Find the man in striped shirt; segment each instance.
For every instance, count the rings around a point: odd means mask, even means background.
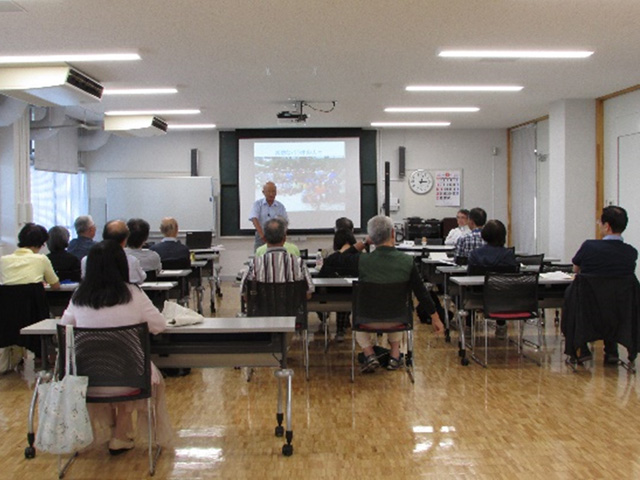
[[[307,295],[309,299],[314,289],[311,276],[303,259],[289,253],[283,246],[286,240],[286,222],[281,218],[273,218],[265,223],[263,230],[268,249],[264,255],[254,257],[249,264],[249,268],[244,275],[241,282],[241,291],[244,295],[246,282],[255,280],[259,282],[272,283],[281,283],[304,280],[307,284]]]

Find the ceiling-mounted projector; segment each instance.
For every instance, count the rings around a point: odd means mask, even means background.
[[[277,119],[284,122],[297,123],[304,123],[308,119],[308,115],[301,112],[282,111],[277,114]]]

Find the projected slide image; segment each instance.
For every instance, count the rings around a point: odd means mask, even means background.
[[[346,194],[345,165],[344,159],[326,159],[304,158],[289,159],[285,158],[256,158],[256,191],[259,196],[264,184],[270,180],[276,183],[278,190],[278,199],[287,206],[288,211],[316,211],[325,209],[332,210],[344,210],[345,206],[344,198]]]
[[[266,182],[273,181],[277,187],[277,200],[286,206],[290,228],[300,230],[332,229],[336,218],[346,216],[359,225],[360,211],[360,176],[359,141],[357,137],[349,138],[315,138],[240,139],[239,147],[240,219],[244,228],[252,228],[248,216],[254,201],[263,198],[262,189]]]

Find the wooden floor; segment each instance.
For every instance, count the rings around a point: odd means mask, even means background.
[[[622,369],[602,366],[602,343],[596,343],[596,362],[575,374],[563,362],[561,335],[551,320],[546,327],[546,353],[541,356],[542,366],[518,358],[514,347],[495,347],[487,370],[476,364],[461,367],[457,354],[457,334],[453,332],[451,345],[432,335],[428,325],[416,325],[416,382],[413,386],[404,371],[381,371],[357,377],[354,385],[349,380],[350,341],[331,345],[328,355],[323,352],[320,334],[311,343],[311,380],[305,381],[301,366],[300,341],[292,344],[291,365],[295,369],[293,399],[294,454],[290,458],[281,456],[282,439],[274,437],[276,385],[272,369],[259,369],[249,384],[239,370],[229,369],[194,370],[188,377],[167,379],[168,400],[176,435],[174,446],[161,454],[155,479],[253,479],[289,478],[312,479],[416,478],[545,479],[640,479],[640,391],[638,377]],[[0,478],[56,478],[56,457],[39,452],[33,460],[24,459],[27,413],[32,392],[31,375],[12,372],[0,377],[0,431],[3,447],[0,453]],[[79,455],[66,479],[134,479],[147,477],[147,455],[141,446],[121,456],[111,458],[105,446]],[[234,316],[239,307],[238,290],[226,283],[217,315]]]

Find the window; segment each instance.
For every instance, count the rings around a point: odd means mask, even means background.
[[[31,166],[31,200],[33,207],[33,221],[48,228],[57,225],[64,226],[74,233],[73,225],[75,218],[88,212],[88,200],[86,176],[82,171],[76,174],[62,173],[38,170]]]

